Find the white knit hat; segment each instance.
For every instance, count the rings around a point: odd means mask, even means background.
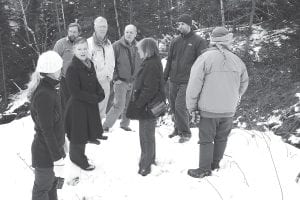
[[[62,68],[63,62],[62,58],[61,57],[57,52],[53,51],[46,51],[39,56],[37,63],[36,71],[42,73],[52,73],[56,72]]]
[[[223,44],[231,42],[233,38],[233,34],[228,31],[225,27],[217,27],[212,31],[211,38],[211,43],[225,43]]]

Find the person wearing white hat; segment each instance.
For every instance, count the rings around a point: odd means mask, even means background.
[[[30,103],[30,111],[35,127],[35,135],[31,146],[32,160],[32,167],[34,168],[35,178],[32,193],[32,200],[57,200],[57,189],[59,186],[58,180],[63,178],[64,159],[66,155],[63,147],[65,141],[65,137],[63,125],[63,114],[62,114],[60,98],[56,90],[59,83],[59,79],[63,61],[59,54],[54,51],[48,51],[41,54],[38,59],[35,72],[31,75],[31,80],[28,85],[28,96]]]
[[[246,67],[242,60],[231,51],[231,47],[233,36],[225,27],[217,27],[212,31],[210,45],[211,47],[196,60],[192,67],[186,93],[186,99],[187,107],[192,116],[200,120],[198,124],[199,132],[200,155],[199,162],[199,168],[195,169],[189,169],[187,174],[195,178],[201,178],[210,175],[212,170],[218,169],[226,147],[228,136],[232,128],[233,118],[238,104],[241,97],[245,92],[248,86],[248,76]]]

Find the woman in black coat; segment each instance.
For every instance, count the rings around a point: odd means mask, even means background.
[[[128,109],[132,109],[127,111],[127,114],[134,118],[139,120],[139,131],[141,151],[141,155],[139,165],[139,169],[138,173],[144,176],[148,175],[151,171],[151,164],[155,164],[155,133],[156,119],[150,112],[147,108],[149,105],[157,102],[164,101],[165,97],[163,85],[163,72],[162,65],[160,60],[159,53],[156,41],[151,38],[146,38],[137,43],[138,51],[139,55],[143,60],[140,70],[134,83],[133,93],[132,99],[134,106],[132,107],[129,106]],[[131,108],[135,107],[134,109]]]
[[[35,133],[31,148],[32,158],[32,167],[34,167],[35,179],[32,194],[32,200],[39,200],[43,199],[52,200],[57,200],[57,177],[62,177],[60,172],[64,162],[65,153],[63,148],[65,140],[63,124],[63,115],[61,109],[59,94],[57,94],[56,87],[59,83],[60,72],[62,65],[62,59],[55,51],[49,51],[40,55],[37,64],[36,71],[32,74],[31,79],[28,85],[28,96],[30,103],[31,116],[33,120],[34,124]]]
[[[96,77],[96,73],[92,62],[88,58],[88,44],[85,38],[80,37],[75,40],[73,49],[74,53],[74,56],[66,74],[66,82],[71,96],[68,101],[66,106],[65,121],[65,128],[68,138],[70,141],[70,151],[69,153],[71,161],[84,170],[92,170],[96,167],[90,164],[85,154],[85,147],[88,142],[100,144],[99,140],[101,137],[103,132],[98,107],[98,103],[102,101],[105,97],[104,92]]]

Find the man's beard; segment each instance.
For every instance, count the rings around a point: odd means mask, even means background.
[[[68,38],[72,44],[75,40],[77,38],[74,36],[68,36]]]

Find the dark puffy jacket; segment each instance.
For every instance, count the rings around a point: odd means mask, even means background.
[[[119,80],[127,82],[133,82],[134,79],[140,68],[141,63],[142,61],[137,51],[136,42],[137,41],[133,41],[133,45],[131,47],[125,40],[123,36],[121,39],[115,42],[114,42],[113,46],[115,57],[115,67],[114,71],[113,80]]]
[[[103,90],[97,79],[95,70],[91,61],[91,68],[86,67],[75,55],[67,71],[66,77],[66,81],[68,88],[70,92],[70,97],[68,101],[66,106],[65,121],[65,129],[69,140],[74,144],[86,144],[90,140],[94,140],[98,138],[103,131],[98,107],[98,103],[104,99],[105,95]]]
[[[171,42],[166,67],[164,73],[164,78],[166,82],[170,76],[170,82],[181,83],[188,83],[191,68],[194,62],[197,58],[207,46],[206,41],[192,31],[186,35],[181,35],[177,37]]]
[[[154,118],[146,109],[147,105],[151,103],[165,100],[163,77],[163,71],[161,62],[159,57],[157,55],[147,58],[142,62],[141,69],[137,75],[136,79],[134,83],[133,93],[131,98],[133,110],[128,110],[130,107],[127,108],[127,113],[131,112],[134,119],[141,119]]]
[[[55,87],[59,82],[48,77],[44,77],[41,81],[31,98],[31,104],[30,106],[31,116],[34,122],[36,134],[35,134],[31,149],[32,155],[32,166],[40,168],[48,168],[53,166],[53,162],[65,157],[65,154],[63,146],[65,141],[65,137],[63,123],[63,117],[61,109],[60,100],[59,96],[56,92]]]

